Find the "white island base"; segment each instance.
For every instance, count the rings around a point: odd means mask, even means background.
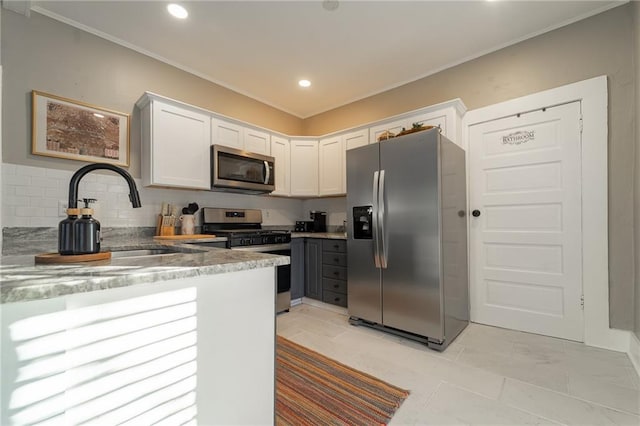
[[[1,405],[0,424],[65,424],[153,424],[269,424],[274,423],[275,311],[275,269],[270,267],[243,271],[211,275],[76,294],[49,299],[1,304]]]

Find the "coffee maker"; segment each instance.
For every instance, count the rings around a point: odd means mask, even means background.
[[[326,221],[326,212],[320,211],[310,211],[310,219],[312,220],[313,224],[312,228],[312,232],[327,232]]]

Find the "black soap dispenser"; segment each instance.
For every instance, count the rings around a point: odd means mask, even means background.
[[[89,204],[98,201],[95,199],[82,199],[86,206],[80,210],[81,217],[76,220],[73,225],[74,254],[89,254],[98,253],[100,250],[100,223],[92,217],[93,213],[93,209],[89,208]]]
[[[74,240],[73,227],[74,223],[77,219],[81,209],[75,208],[68,208],[66,211],[68,217],[59,223],[58,244],[58,252],[62,255],[74,255]]]

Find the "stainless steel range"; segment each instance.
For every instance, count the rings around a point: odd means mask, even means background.
[[[254,209],[203,208],[202,233],[211,234],[227,237],[227,248],[234,250],[240,250],[290,256],[291,252],[290,242],[291,234],[289,230],[268,230],[262,229],[262,211]],[[291,268],[289,264],[277,267],[277,287],[276,312],[288,311],[290,307]]]

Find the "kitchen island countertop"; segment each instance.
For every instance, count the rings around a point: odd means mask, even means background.
[[[103,251],[113,251],[145,249],[171,248],[179,252],[164,255],[114,258],[109,260],[69,264],[47,265],[35,265],[33,256],[42,251],[37,248],[30,254],[4,256],[0,258],[0,304],[46,299],[73,294],[198,276],[218,274],[290,264],[290,257],[191,245],[184,241],[157,241],[150,238],[137,238],[130,241],[124,241],[108,246],[103,244]],[[225,238],[218,238],[210,241],[225,241]]]

